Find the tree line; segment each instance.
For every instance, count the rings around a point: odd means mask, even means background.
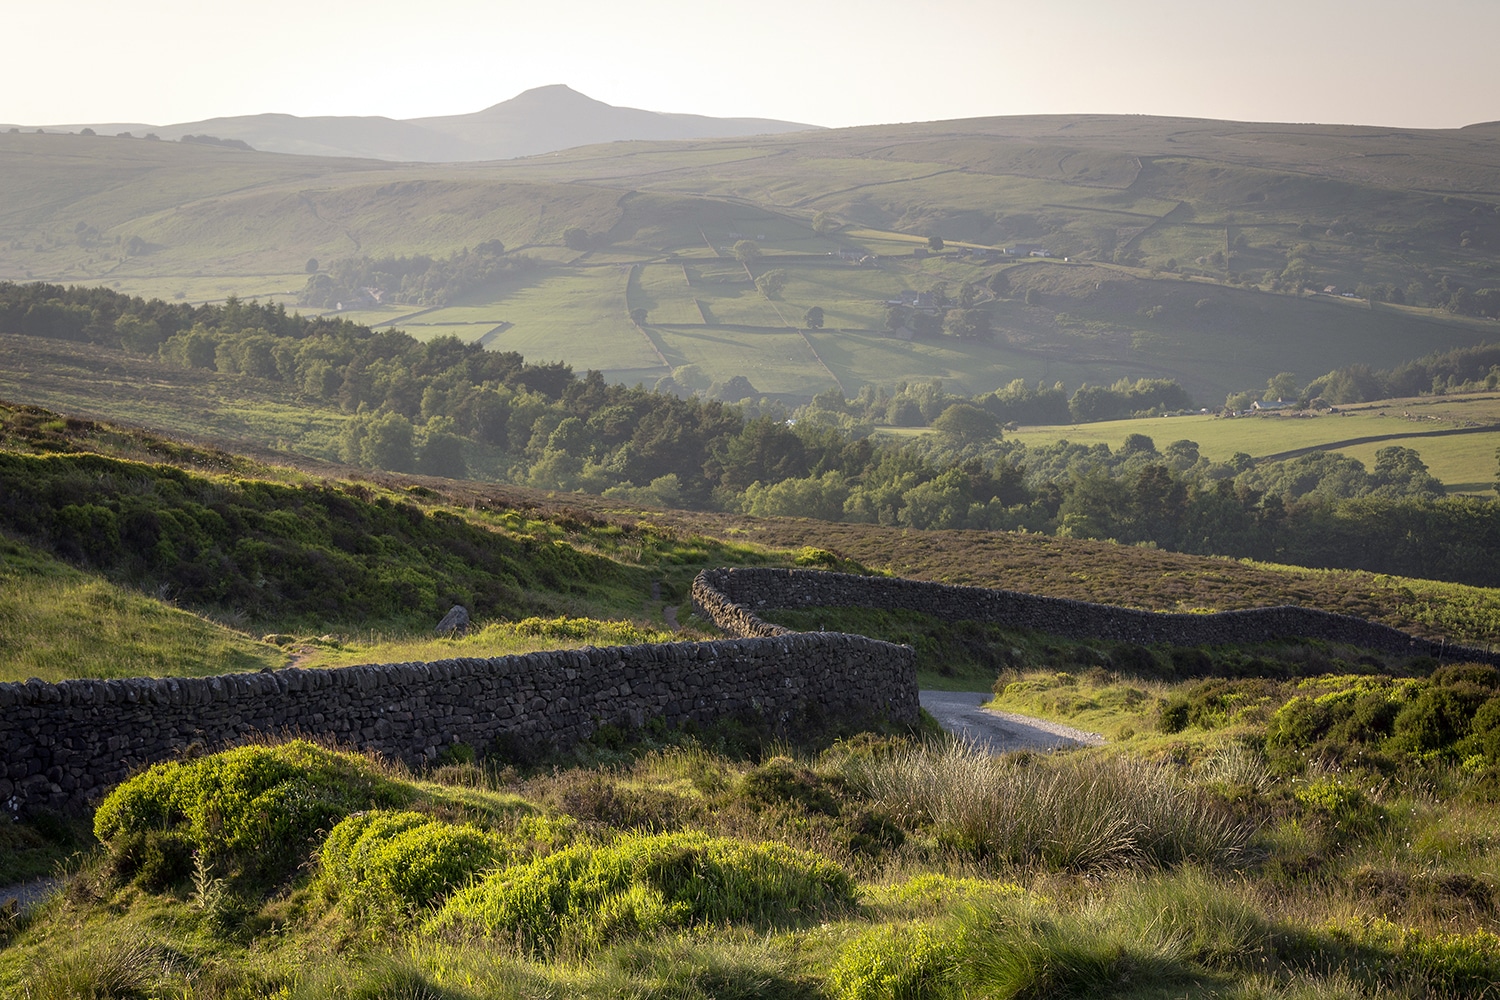
[[[447,337],[422,343],[398,331],[376,331],[342,320],[289,314],[280,306],[237,301],[199,307],[127,297],[110,290],[0,283],[0,330],[91,342],[154,356],[162,363],[268,380],[299,392],[313,409],[343,413],[337,437],[316,454],[362,466],[461,477],[472,474],[554,490],[590,492],[633,502],[928,528],[1023,530],[1161,546],[1181,551],[1408,574],[1487,585],[1500,583],[1500,503],[1444,495],[1414,451],[1388,447],[1370,470],[1343,455],[1315,455],[1278,463],[1258,463],[1244,455],[1209,463],[1187,439],[1161,447],[1141,434],[1115,447],[1064,442],[1028,448],[1003,436],[1005,421],[1075,416],[1080,396],[1130,408],[1180,403],[1175,384],[1144,379],[1065,399],[1061,385],[1015,383],[974,400],[948,395],[937,382],[863,391],[852,400],[830,391],[792,415],[768,405],[741,406],[606,383],[598,371],[579,376],[563,363],[539,364]],[[930,424],[934,432],[912,442],[883,442],[871,437],[870,416]]]

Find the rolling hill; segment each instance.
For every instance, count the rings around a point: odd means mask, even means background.
[[[607,105],[560,84],[531,89],[475,113],[401,120],[378,116],[301,116],[275,114],[223,117],[163,126],[119,123],[47,127],[45,131],[76,132],[87,126],[104,135],[117,136],[122,132],[178,140],[187,135],[205,135],[244,142],[261,151],[304,155],[369,158],[394,161],[445,162],[493,160],[535,155],[585,145],[624,140],[675,140],[799,131],[817,126],[768,119],[726,118],[657,112]]]
[[[825,390],[938,378],[971,394],[1021,379],[1097,383],[1150,376],[1178,379],[1202,406],[1291,370],[1303,383],[1342,364],[1389,367],[1422,354],[1493,340],[1499,331],[1476,296],[1500,284],[1500,128],[1490,124],[1443,131],[1254,124],[1142,117],[1077,116],[981,119],[705,140],[617,142],[499,163],[398,164],[370,159],[268,154],[213,146],[74,135],[0,134],[0,277],[110,286],[127,292],[204,302],[234,295],[296,303],[311,261],[324,270],[344,259],[444,258],[495,240],[529,265],[458,293],[363,303],[352,318],[602,370],[611,381],[652,384],[686,365],[712,381],[743,373],[759,394],[796,402]],[[891,338],[884,304],[907,290],[958,294],[967,285],[993,336]],[[523,110],[510,102],[473,117],[443,120],[453,143],[492,133]],[[587,101],[552,87],[516,102]],[[767,294],[753,279],[780,271],[781,290]],[[735,244],[751,239],[759,255],[747,263],[736,259]],[[814,305],[826,315],[821,330],[799,329]]]

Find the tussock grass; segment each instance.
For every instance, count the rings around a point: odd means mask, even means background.
[[[1138,867],[1164,867],[1193,862],[1221,867],[1241,861],[1254,828],[1234,819],[1168,766],[1103,755],[993,757],[971,744],[955,741],[940,745],[903,748],[886,755],[849,759],[846,778],[892,812],[931,822],[940,842],[966,855],[997,862],[1059,871],[1103,873]]]
[[[154,1000],[166,957],[145,940],[133,934],[98,943],[95,947],[70,951],[51,960],[39,961],[34,975],[28,984],[24,1000]]]

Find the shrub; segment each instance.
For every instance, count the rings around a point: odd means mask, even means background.
[[[320,854],[324,890],[353,909],[374,914],[401,915],[439,901],[504,853],[498,838],[470,824],[454,825],[417,812],[369,812],[353,814],[336,825],[325,841]]]
[[[251,745],[189,761],[162,762],[126,781],[107,796],[95,813],[95,835],[113,850],[120,850],[132,840],[169,831],[179,834],[210,864],[226,866],[230,874],[278,878],[295,869],[308,856],[316,834],[351,813],[368,807],[400,805],[412,796],[411,789],[383,777],[369,760],[353,754],[331,751],[303,739],[273,746]]]
[[[1188,726],[1190,712],[1190,707],[1186,697],[1176,696],[1167,701],[1160,710],[1157,727],[1160,732],[1167,734],[1174,734],[1180,732]]]
[[[632,934],[650,933],[663,928],[721,922],[777,922],[852,904],[854,884],[841,867],[817,855],[773,843],[751,844],[694,833],[624,836],[609,846],[576,845],[530,863],[492,874],[479,884],[454,894],[428,926],[431,930],[455,925],[474,927],[492,935],[520,940],[538,951],[552,951],[563,939],[588,946]]]
[[[1492,693],[1489,689],[1466,683],[1443,685],[1433,683],[1424,689],[1413,701],[1401,708],[1394,720],[1394,743],[1400,749],[1416,753],[1439,753],[1450,751],[1455,743],[1469,735],[1472,720],[1477,710]]]
[[[794,805],[803,810],[835,817],[840,811],[839,801],[827,786],[828,782],[809,769],[798,765],[785,756],[776,756],[762,763],[745,775],[742,786],[743,793],[753,801],[766,805]]]
[[[1321,824],[1348,837],[1360,836],[1374,832],[1384,825],[1387,819],[1385,811],[1368,797],[1361,788],[1329,778],[1322,778],[1299,787],[1295,791],[1295,799]]]

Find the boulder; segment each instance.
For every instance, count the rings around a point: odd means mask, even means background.
[[[455,605],[447,613],[438,624],[435,631],[440,635],[461,635],[466,632],[470,622],[470,615],[463,606]]]

